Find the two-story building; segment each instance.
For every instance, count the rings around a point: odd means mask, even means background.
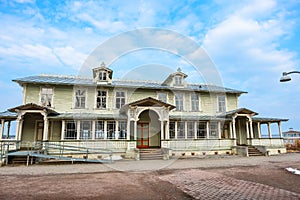
[[[79,146],[105,148],[124,155],[133,149],[150,148],[166,148],[171,149],[174,155],[235,154],[240,147],[255,146],[263,151],[267,151],[271,154],[286,152],[283,142],[281,130],[281,122],[287,119],[267,118],[257,117],[258,113],[246,108],[238,108],[239,96],[245,92],[220,86],[203,84],[190,84],[186,82],[187,75],[179,69],[170,75],[162,82],[131,80],[113,80],[113,70],[107,68],[103,62],[99,67],[93,69],[93,77],[87,78],[68,76],[38,75],[21,78],[13,80],[23,88],[23,104],[0,113],[1,128],[0,133],[0,140],[4,134],[4,126],[9,126],[12,120],[16,120],[16,136],[15,140],[33,142],[44,141],[61,143]],[[270,127],[271,123],[278,125],[279,138],[273,138]],[[268,124],[268,138],[262,138],[261,124]]]

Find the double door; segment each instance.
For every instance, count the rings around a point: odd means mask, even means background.
[[[137,124],[137,148],[149,148],[149,123],[147,122],[141,122]]]

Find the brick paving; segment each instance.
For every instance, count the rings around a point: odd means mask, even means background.
[[[185,171],[181,171],[168,175],[160,176],[160,179],[167,181],[175,185],[182,190],[191,196],[196,199],[208,199],[215,200],[213,199],[231,200],[240,199],[255,200],[270,200],[268,199],[277,200],[300,200],[300,194],[258,183],[242,180],[237,179],[220,174],[205,171],[196,169]]]

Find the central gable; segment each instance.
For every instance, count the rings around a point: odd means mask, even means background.
[[[149,98],[142,99],[128,104],[128,106],[146,107],[170,107],[170,111],[171,110],[175,108],[175,106],[161,101],[153,98],[151,97],[147,97]]]

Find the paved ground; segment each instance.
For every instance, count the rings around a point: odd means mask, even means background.
[[[117,161],[112,164],[92,164],[42,165],[6,167],[0,167],[0,199],[104,199],[277,199],[300,199],[300,176],[289,173],[284,168],[291,167],[300,169],[300,154],[290,154],[266,157],[250,157],[250,158],[231,156],[221,157],[211,157],[201,158],[172,160],[164,161],[160,160],[150,161]]]

